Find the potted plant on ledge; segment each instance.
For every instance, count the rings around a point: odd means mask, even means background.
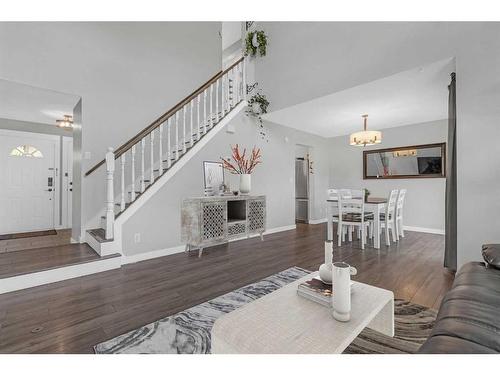
[[[238,143],[234,147],[231,145],[232,154],[231,158],[225,159],[221,157],[223,163],[223,167],[232,174],[240,175],[240,187],[239,189],[241,194],[249,194],[251,189],[251,175],[257,165],[261,163],[261,156],[260,149],[254,146],[249,157],[246,153],[246,147],[241,154]]]

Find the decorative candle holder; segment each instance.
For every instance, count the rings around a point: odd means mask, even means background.
[[[350,320],[351,303],[350,276],[357,273],[356,269],[344,262],[333,263],[333,294],[332,298],[333,312],[333,316],[337,321],[346,322]]]

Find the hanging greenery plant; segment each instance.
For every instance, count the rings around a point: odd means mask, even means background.
[[[245,41],[245,56],[256,56],[258,51],[260,56],[265,56],[267,51],[267,45],[268,41],[265,32],[261,30],[257,31],[248,32]]]
[[[268,105],[269,107],[270,103],[267,99],[266,96],[259,93],[255,93],[248,101],[248,105],[252,107],[252,111],[257,114],[263,114],[267,113]]]
[[[255,93],[248,101],[248,107],[246,111],[247,115],[257,118],[259,122],[259,133],[262,139],[264,139],[268,142],[266,130],[263,124],[263,121],[261,115],[267,113],[268,108],[270,104],[265,95],[259,93]]]

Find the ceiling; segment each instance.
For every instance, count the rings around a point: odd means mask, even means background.
[[[64,114],[73,114],[73,109],[80,98],[77,96],[40,88],[0,79],[0,118],[46,124],[52,125],[56,126],[56,120],[63,118]]]
[[[375,130],[433,121],[447,118],[448,85],[450,80],[450,74],[454,69],[454,60],[447,59],[427,65],[418,67],[361,85],[266,114],[263,118],[269,121],[324,137],[333,137],[347,135],[356,131],[362,130],[362,120],[361,115],[368,114],[368,130]]]

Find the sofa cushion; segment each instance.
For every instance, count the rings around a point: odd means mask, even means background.
[[[471,262],[464,265],[457,273],[451,290],[444,296],[432,331],[428,339],[420,349],[418,353],[500,353],[500,270],[488,267],[482,262]]]
[[[431,336],[447,336],[454,337],[472,342],[489,348],[500,353],[500,318],[498,312],[498,307],[483,303],[466,299],[454,298],[447,297],[446,301],[441,305]]]
[[[471,262],[466,264],[457,272],[452,288],[462,285],[467,285],[471,286],[474,285],[498,291],[500,291],[500,271],[494,268],[487,268],[485,264],[481,262]]]
[[[486,244],[482,246],[482,254],[483,258],[487,264],[491,267],[498,269],[500,269],[500,244]]]

